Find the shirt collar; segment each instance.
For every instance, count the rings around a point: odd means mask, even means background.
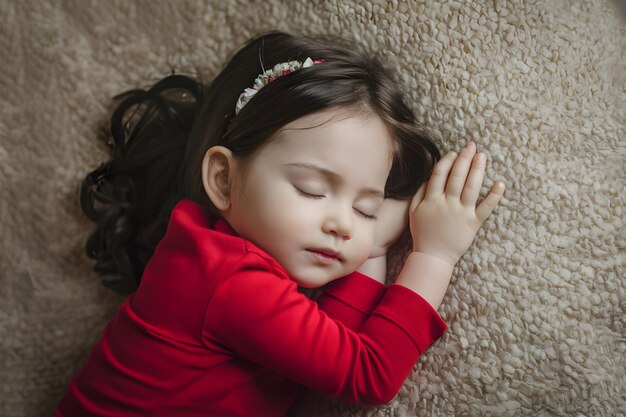
[[[224,218],[219,217],[215,220],[214,225],[213,227],[216,231],[235,236],[238,236],[237,232],[236,232]]]

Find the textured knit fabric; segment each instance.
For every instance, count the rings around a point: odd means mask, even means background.
[[[146,268],[139,289],[127,298],[107,327],[81,370],[74,378],[57,408],[56,416],[283,416],[293,403],[301,384],[346,401],[371,405],[386,403],[394,397],[422,353],[448,328],[436,311],[422,297],[405,287],[393,283],[389,288],[357,272],[332,282],[316,303],[298,292],[296,284],[273,258],[252,243],[238,236],[223,219],[211,222],[207,212],[191,200],[181,200],[173,210],[167,231]]]

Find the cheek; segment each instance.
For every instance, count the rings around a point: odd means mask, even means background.
[[[291,236],[296,235],[303,232],[307,217],[307,207],[290,189],[286,184],[280,184],[280,182],[276,182],[270,187],[258,187],[249,189],[250,197],[247,202],[247,208],[252,216],[259,222],[258,227],[263,228],[267,228],[273,230],[276,239],[287,239]]]
[[[374,241],[374,227],[370,225],[367,225],[354,243],[353,249],[354,251],[353,253],[356,260],[360,262],[364,262],[368,258],[371,253],[373,249]]]

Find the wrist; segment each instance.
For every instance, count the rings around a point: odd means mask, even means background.
[[[447,257],[444,255],[437,255],[430,253],[425,252],[415,248],[412,248],[411,254],[421,254],[419,255],[415,255],[423,259],[428,259],[432,258],[433,262],[439,261],[444,262],[449,265],[453,268],[458,261],[458,259],[454,259]]]
[[[411,252],[407,258],[395,284],[404,286],[412,290],[424,298],[432,305],[434,309],[438,308],[444,296],[452,275],[454,265],[443,259],[437,256],[422,252]]]

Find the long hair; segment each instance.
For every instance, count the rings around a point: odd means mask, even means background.
[[[441,156],[436,135],[417,121],[404,96],[403,89],[395,74],[374,57],[360,51],[342,39],[327,35],[299,36],[277,31],[271,31],[253,37],[236,52],[214,80],[206,87],[191,78],[180,75],[167,76],[148,90],[132,90],[114,98],[126,97],[111,117],[111,132],[115,140],[115,156],[86,177],[81,190],[81,203],[84,213],[98,225],[86,244],[87,256],[97,261],[93,269],[101,275],[118,274],[120,278],[102,282],[120,294],[128,294],[138,287],[144,268],[165,232],[172,209],[180,199],[192,199],[214,215],[220,216],[204,191],[201,179],[201,168],[205,153],[212,146],[220,145],[230,149],[235,157],[245,160],[271,141],[281,127],[304,116],[327,109],[350,109],[376,115],[383,121],[393,139],[394,159],[385,188],[385,197],[407,199],[428,179]],[[283,75],[264,87],[235,115],[235,104],[244,89],[251,86],[257,76],[278,63],[295,60],[303,61],[307,58],[323,58],[324,62]],[[124,129],[126,114],[133,108],[138,120],[128,138]],[[104,208],[96,210],[95,202],[104,203]]]

